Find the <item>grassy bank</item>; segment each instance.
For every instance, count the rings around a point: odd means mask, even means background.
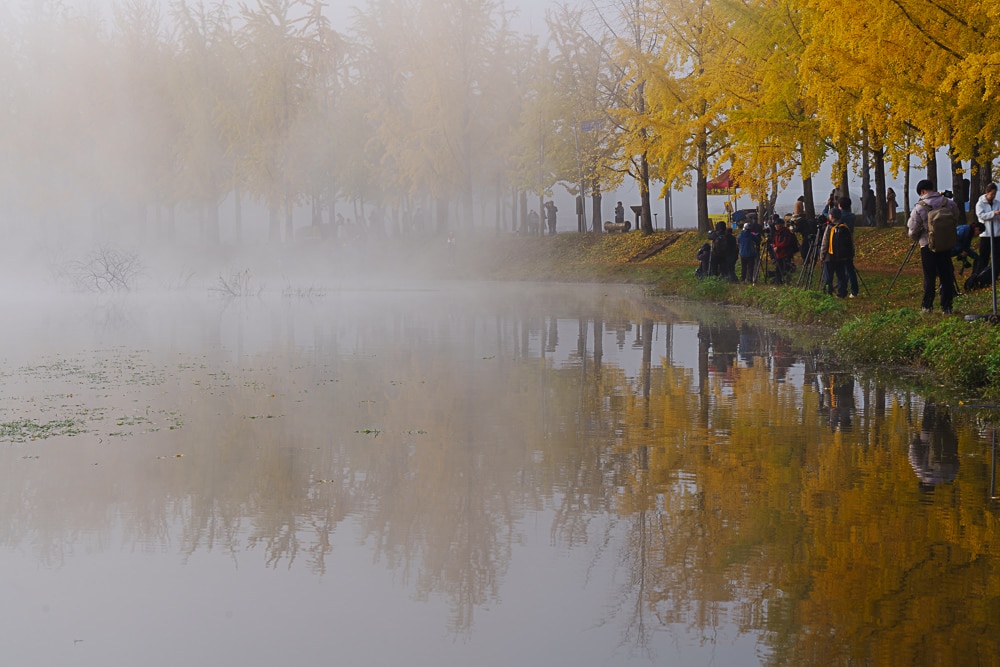
[[[869,365],[915,366],[932,371],[939,384],[1000,399],[1000,328],[983,319],[968,322],[963,316],[993,313],[993,294],[989,289],[962,294],[955,299],[953,316],[920,313],[922,286],[918,252],[905,261],[912,243],[901,226],[887,229],[858,228],[856,236],[857,254],[855,262],[862,283],[859,298],[842,300],[821,293],[817,266],[810,288],[795,287],[797,276],[786,286],[730,284],[717,279],[698,280],[694,275],[696,251],[707,238],[693,231],[615,234],[562,234],[552,237],[503,236],[471,240],[463,246],[456,272],[481,275],[484,269],[493,278],[507,280],[603,281],[651,285],[661,295],[753,307],[791,323],[823,326],[830,329],[832,343],[845,361]]]

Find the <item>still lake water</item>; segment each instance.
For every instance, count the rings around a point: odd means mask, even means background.
[[[471,288],[285,294],[233,302],[179,293],[151,300],[65,299],[48,305],[8,304],[0,363],[0,663],[13,666],[340,665],[1000,665],[1000,544],[992,426],[981,409],[934,404],[905,389],[794,356],[780,334],[746,313],[646,300],[641,291],[607,286],[483,285]]]

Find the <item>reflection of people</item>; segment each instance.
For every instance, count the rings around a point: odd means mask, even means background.
[[[827,390],[830,403],[829,412],[829,424],[832,430],[850,431],[852,427],[852,415],[855,408],[855,377],[849,373],[839,373],[829,377]]]
[[[947,406],[943,406],[930,402],[925,405],[920,431],[914,434],[909,450],[909,460],[920,481],[921,489],[929,490],[941,483],[953,481],[957,476],[959,465],[957,438]]]

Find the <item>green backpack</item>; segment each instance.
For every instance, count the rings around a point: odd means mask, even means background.
[[[959,223],[954,211],[950,208],[946,199],[939,208],[933,208],[922,200],[918,202],[927,208],[928,247],[933,252],[941,252],[950,251],[957,243],[957,227]]]

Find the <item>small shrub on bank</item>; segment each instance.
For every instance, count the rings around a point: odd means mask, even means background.
[[[839,354],[855,363],[870,364],[918,365],[933,370],[942,381],[950,385],[974,389],[1000,388],[1000,328],[983,320],[970,322],[958,317],[936,317],[924,315],[911,308],[879,312],[855,318],[841,327],[835,336]]]
[[[911,308],[903,308],[898,310],[877,312],[867,316],[856,317],[845,324],[838,330],[836,338],[838,348],[841,353],[856,363],[908,364],[919,358],[923,348],[924,337],[921,333],[924,327],[920,313]]]
[[[994,325],[983,320],[967,322],[960,318],[944,318],[930,333],[922,354],[923,361],[946,381],[959,386],[978,388],[997,381],[997,369],[1000,356],[997,351],[1000,346],[1000,330]]]
[[[694,279],[691,286],[690,299],[713,301],[723,303],[727,301],[727,295],[730,287],[730,283],[716,276],[713,276],[702,279]]]
[[[843,301],[818,291],[807,290],[788,286],[781,287],[747,286],[742,293],[740,302],[774,313],[787,320],[807,324],[826,324],[841,319],[846,311]]]

